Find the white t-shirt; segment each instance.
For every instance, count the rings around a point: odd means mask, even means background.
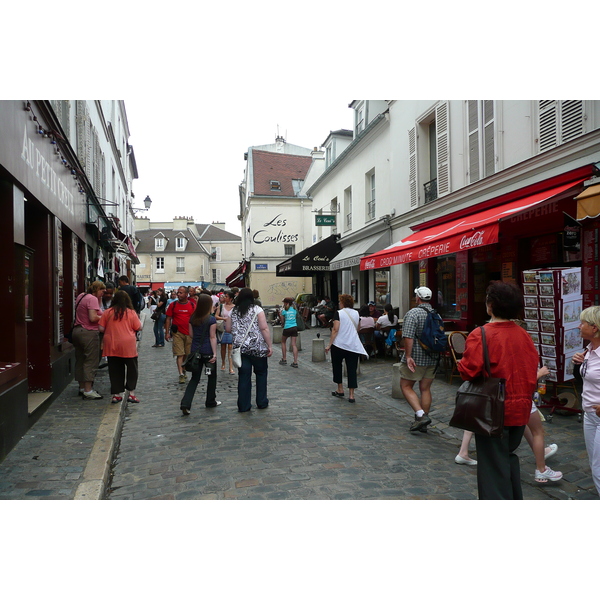
[[[386,312],[385,314],[384,314],[378,319],[377,324],[382,328],[391,326],[393,327],[397,325],[398,322],[398,318],[395,314],[393,317],[394,321],[392,322],[391,323],[388,316]]]
[[[593,405],[600,405],[600,347],[594,351],[589,344],[585,359],[586,363],[585,368],[582,363],[580,373],[585,373],[583,376],[582,402],[582,408],[584,412],[595,412]]]

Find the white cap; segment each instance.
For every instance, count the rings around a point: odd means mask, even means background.
[[[414,292],[419,298],[426,301],[431,299],[432,297],[432,291],[427,287],[422,286],[415,289]]]

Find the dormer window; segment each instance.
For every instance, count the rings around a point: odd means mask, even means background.
[[[165,247],[165,238],[161,236],[162,237],[159,237],[155,238],[155,251],[163,251]]]
[[[273,192],[273,190],[280,191],[281,189],[281,185],[280,181],[272,180],[270,180],[270,188]]]
[[[176,240],[176,249],[177,251],[181,251],[185,250],[187,241],[185,237],[177,237]]]

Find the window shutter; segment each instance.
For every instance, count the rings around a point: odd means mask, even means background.
[[[467,105],[468,142],[469,146],[468,157],[468,163],[469,183],[472,183],[480,179],[479,168],[479,120],[478,101],[474,100],[468,100]]]
[[[584,124],[583,101],[579,100],[566,100],[561,102],[560,137],[561,143],[565,143],[585,133]]]
[[[484,150],[484,176],[487,177],[495,173],[495,146],[494,142],[495,138],[494,128],[495,130],[494,115],[494,100],[485,100],[483,103],[483,114],[484,136],[483,142]]]
[[[417,163],[416,140],[416,127],[408,131],[409,143],[409,185],[410,207],[413,208],[418,206],[418,197],[417,174]]]
[[[221,276],[222,270],[220,269],[216,269],[216,276],[217,280],[216,283],[221,283],[222,281],[222,274]]]
[[[550,100],[539,101],[539,151],[542,152],[556,146],[558,142],[557,135],[557,101]]]
[[[449,150],[449,134],[448,111],[448,103],[445,102],[436,107],[436,123],[437,151],[437,182],[438,198],[450,192]]]
[[[77,156],[85,172],[89,176],[88,170],[89,160],[88,154],[89,140],[89,120],[86,102],[81,100],[77,100],[76,105],[77,142]]]

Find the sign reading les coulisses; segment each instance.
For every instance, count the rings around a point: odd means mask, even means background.
[[[414,247],[408,248],[406,244],[384,250],[379,253],[361,259],[361,270],[369,270],[393,266],[466,250],[497,243],[499,227],[497,223],[493,223],[488,226],[472,231],[455,235],[430,244],[415,243]]]

